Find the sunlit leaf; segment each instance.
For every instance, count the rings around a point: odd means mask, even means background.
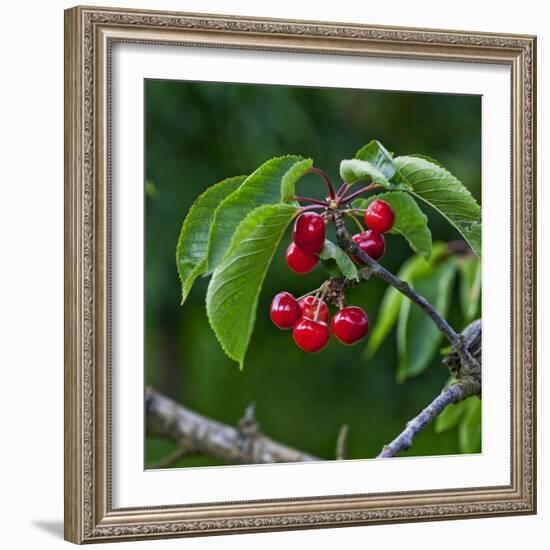
[[[387,188],[391,188],[391,184],[384,174],[375,166],[369,162],[356,159],[350,159],[348,160],[342,160],[340,164],[340,175],[343,181],[348,184],[352,184],[362,180],[375,183],[383,186]]]
[[[380,142],[376,140],[373,140],[364,146],[356,153],[355,158],[360,160],[367,161],[376,168],[389,180],[395,175],[396,171],[392,156]]]
[[[249,344],[255,320],[258,299],[264,279],[276,249],[290,221],[297,210],[296,206],[285,204],[260,206],[248,214],[236,231],[240,238],[231,248],[228,255],[214,272],[208,288],[206,300],[207,314],[211,325],[222,347],[228,356],[238,362],[242,369],[245,354]]]
[[[444,169],[446,169],[444,165],[438,161],[427,155],[421,154],[410,154],[406,156],[413,157],[423,159]]]
[[[196,278],[206,271],[206,257],[208,246],[208,236],[216,208],[224,199],[238,188],[246,178],[246,176],[238,176],[224,180],[210,187],[198,197],[190,209],[182,225],[176,249],[176,261],[182,289],[182,304],[188,295]]]
[[[481,209],[468,189],[453,175],[439,165],[417,156],[402,156],[393,159],[398,171],[393,181],[407,184],[412,193],[440,212],[462,235],[470,245],[477,256],[481,259]]]
[[[207,272],[212,272],[222,261],[231,243],[234,234],[238,226],[249,213],[259,206],[270,204],[278,204],[294,195],[294,183],[306,173],[312,165],[312,161],[298,156],[285,156],[272,159],[263,164],[242,183],[239,189],[224,199],[216,210],[210,231],[207,260]]]

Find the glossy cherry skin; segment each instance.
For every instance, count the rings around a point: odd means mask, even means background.
[[[385,251],[385,240],[383,235],[373,230],[369,230],[364,232],[353,235],[352,239],[356,242],[361,250],[362,250],[373,259],[376,260],[380,259],[383,255]],[[355,254],[352,254],[353,260],[360,265],[364,265],[364,262],[358,258]]]
[[[318,306],[319,308],[319,312],[317,320],[323,322],[328,323],[329,315],[329,310],[327,305],[323,300],[319,306],[319,299],[314,297],[316,296],[311,295],[299,300],[298,304],[299,304],[301,311],[301,317],[307,318],[315,321],[315,316]]]
[[[316,253],[320,252],[324,245],[326,226],[324,219],[319,214],[312,212],[304,212],[295,221],[292,238],[294,243],[304,252],[309,253]]]
[[[321,321],[316,322],[310,319],[302,318],[295,325],[293,331],[293,338],[297,345],[303,350],[310,353],[314,353],[319,351],[325,347],[328,342],[330,334],[329,329],[327,324]]]
[[[367,209],[364,217],[366,225],[371,229],[379,233],[383,233],[388,231],[394,226],[395,214],[391,207],[385,200],[377,199],[370,204]]]
[[[298,274],[305,274],[312,270],[317,264],[319,260],[318,256],[314,254],[304,252],[293,242],[291,242],[286,251],[285,259],[287,264],[291,270]]]
[[[270,315],[272,322],[279,328],[284,330],[293,328],[294,324],[300,319],[302,315],[300,305],[293,295],[287,292],[281,292],[274,297],[271,304]]]
[[[367,334],[369,327],[369,323],[367,314],[362,308],[354,306],[350,306],[342,309],[334,316],[331,322],[331,327],[332,331],[338,340],[346,345],[350,345],[354,344],[363,338]]]

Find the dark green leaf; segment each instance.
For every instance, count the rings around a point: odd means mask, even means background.
[[[354,202],[354,207],[359,204],[358,208],[365,209],[375,200],[381,199],[387,202],[392,208],[395,214],[395,220],[393,228],[390,232],[403,235],[410,245],[413,250],[428,259],[431,255],[432,241],[431,233],[428,227],[428,219],[418,206],[415,200],[408,194],[398,191],[394,191],[376,195]]]
[[[481,424],[482,420],[481,415],[481,400],[477,397],[468,398],[468,408],[459,427],[459,446],[462,453],[477,453],[481,452]]]
[[[465,323],[468,323],[474,319],[479,307],[481,291],[481,262],[475,257],[463,259],[459,264],[460,278],[460,301]]]
[[[176,261],[182,288],[182,305],[187,297],[196,278],[206,271],[206,257],[208,246],[208,237],[214,214],[216,209],[223,200],[240,186],[247,176],[237,176],[223,181],[210,187],[198,197],[190,209],[183,223],[178,240],[176,252]]]
[[[462,235],[468,242],[477,256],[481,258],[481,209],[467,188],[453,175],[442,167],[423,158],[408,156],[403,156],[393,159],[398,171],[393,181],[404,183],[409,186],[411,193],[420,198],[440,212]]]
[[[388,286],[381,303],[374,328],[369,337],[368,343],[365,349],[364,356],[368,359],[372,358],[395,324],[398,318],[402,301],[404,298],[402,294],[392,286]],[[402,280],[411,284],[415,277],[420,277],[425,275],[433,270],[433,266],[446,252],[446,246],[442,243],[435,243],[432,249],[432,255],[429,263],[420,255],[411,256],[402,266],[397,275]]]
[[[348,254],[337,245],[328,240],[326,240],[323,248],[319,254],[319,257],[323,260],[334,259],[344,277],[353,280],[358,280],[358,275],[357,268]]]
[[[262,165],[242,183],[238,190],[227,197],[219,206],[215,213],[210,233],[207,260],[207,271],[212,272],[222,261],[231,243],[233,235],[237,227],[249,213],[259,206],[270,204],[278,204],[294,195],[294,183],[307,172],[312,165],[311,159],[304,159],[298,156],[286,156],[272,159]]]
[[[375,167],[389,180],[393,178],[396,172],[395,166],[393,162],[392,156],[380,142],[376,140],[373,140],[360,149],[356,154],[355,158],[360,160],[367,161]]]
[[[284,204],[260,206],[248,214],[236,231],[238,237],[221,264],[214,272],[208,288],[206,300],[207,314],[211,325],[222,347],[229,357],[237,361],[242,369],[245,354],[250,340],[256,316],[257,303],[263,281],[275,251],[290,221],[297,210],[295,206]]]
[[[397,378],[400,383],[407,378],[420,374],[427,367],[433,356],[437,351],[442,336],[439,330],[428,315],[416,305],[411,305],[410,300],[403,300],[398,321],[398,351],[399,361],[397,373]],[[447,315],[452,291],[452,285],[456,269],[456,263],[454,258],[450,257],[425,276],[415,278],[412,287],[429,302],[444,319]]]

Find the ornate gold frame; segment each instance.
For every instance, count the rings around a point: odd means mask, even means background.
[[[84,7],[76,7],[65,11],[65,438],[65,539],[78,543],[191,535],[247,532],[536,513],[535,382],[535,272],[536,233],[535,202],[535,70],[536,38],[528,36],[387,27]],[[110,496],[110,200],[110,55],[113,42],[131,42],[277,51],[503,64],[512,68],[512,279],[512,473],[510,486],[387,494],[291,499],[190,506],[113,509]]]

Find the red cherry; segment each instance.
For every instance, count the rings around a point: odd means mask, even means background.
[[[292,328],[296,322],[301,318],[301,309],[299,304],[292,294],[285,292],[281,292],[274,297],[271,304],[270,313],[271,320],[279,328],[284,330]]]
[[[313,320],[315,319],[315,315],[318,307],[319,307],[319,312],[317,320],[323,322],[328,323],[329,315],[329,310],[327,305],[323,300],[319,306],[319,299],[312,295],[301,299],[298,303],[300,307],[301,311],[301,317],[307,318]]]
[[[366,313],[361,307],[351,306],[342,309],[334,316],[331,322],[331,327],[332,331],[338,340],[343,343],[349,345],[356,343],[360,340],[367,334],[369,326],[368,317]]]
[[[310,271],[315,267],[319,260],[318,256],[314,254],[304,252],[293,242],[291,242],[287,249],[285,257],[287,264],[295,273],[302,274],[308,273]]]
[[[371,229],[379,233],[383,233],[388,231],[394,226],[395,214],[391,207],[385,200],[377,199],[370,204],[367,209],[364,217],[366,225]]]
[[[319,214],[312,212],[303,212],[296,220],[293,231],[293,241],[303,252],[310,253],[316,253],[320,252],[324,245],[326,227],[324,219]]]
[[[378,260],[383,256],[385,249],[385,240],[383,235],[373,230],[369,230],[364,232],[353,235],[352,239],[356,242],[360,249],[368,255],[374,260]],[[358,258],[355,254],[352,254],[353,260],[360,265],[364,265],[364,262]]]
[[[307,352],[314,353],[320,351],[328,342],[330,333],[327,324],[321,321],[314,321],[310,319],[302,318],[295,324],[293,331],[293,337],[298,347]]]

